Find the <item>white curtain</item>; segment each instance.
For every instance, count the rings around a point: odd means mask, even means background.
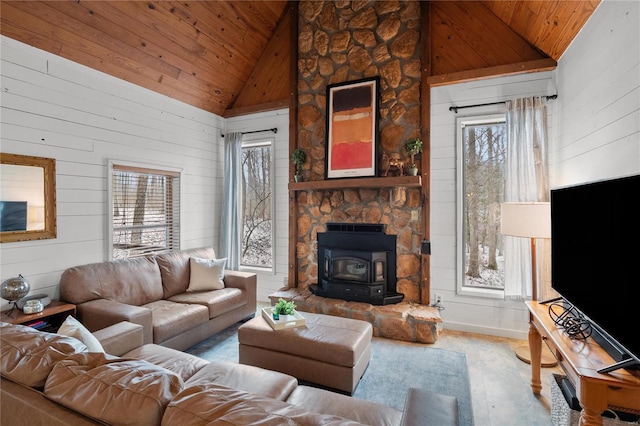
[[[221,257],[227,257],[226,268],[233,270],[238,270],[240,263],[241,219],[240,203],[241,191],[241,157],[242,133],[237,132],[225,134],[225,155],[224,168],[225,172],[224,189],[224,198],[222,210],[221,225]]]
[[[547,121],[546,102],[543,98],[534,97],[506,101],[507,147],[505,181],[505,202],[549,202]],[[505,236],[505,300],[523,300],[532,298],[531,245],[530,239]],[[537,255],[539,270],[545,270],[548,266],[548,257],[545,252],[545,244],[538,244]],[[545,280],[538,278],[538,282],[545,284]],[[540,295],[535,295],[536,300]]]

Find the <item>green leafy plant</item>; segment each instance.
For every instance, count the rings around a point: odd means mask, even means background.
[[[296,306],[294,302],[292,301],[287,301],[281,298],[280,297],[277,303],[274,307],[273,312],[280,315],[293,315],[295,311]]]
[[[410,138],[405,141],[404,145],[404,149],[406,153],[410,156],[411,160],[410,167],[416,167],[414,156],[422,152],[422,142],[420,138]]]
[[[296,167],[296,174],[300,173],[302,169],[302,165],[305,163],[306,159],[306,153],[302,149],[298,148],[293,151],[292,156],[291,158]]]

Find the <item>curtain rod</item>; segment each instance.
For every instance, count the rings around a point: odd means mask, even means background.
[[[247,134],[256,133],[260,132],[271,131],[275,133],[277,133],[277,128],[270,128],[272,129],[255,130],[256,131],[241,132],[242,135]],[[225,137],[225,135],[223,134],[220,136]]]
[[[463,106],[453,106],[449,107],[449,111],[454,111],[456,114],[460,108],[461,109],[477,107],[493,105],[504,104],[507,102],[505,101],[499,101],[501,102],[496,102],[479,104]],[[547,100],[551,100],[556,99],[558,95],[556,93],[555,95],[543,96],[541,96]]]

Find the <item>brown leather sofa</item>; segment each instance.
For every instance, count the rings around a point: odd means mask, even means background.
[[[438,398],[430,400],[431,410],[423,406],[424,399],[408,398],[404,414],[392,408],[321,389],[300,385],[294,377],[258,367],[222,362],[208,362],[192,355],[154,344],[143,344],[142,325],[123,322],[94,333],[107,353],[89,352],[81,341],[71,337],[41,332],[26,326],[0,323],[0,423],[4,425],[26,425],[45,424],[49,426],[106,424],[115,425],[184,425],[205,424],[248,425],[258,423],[262,425],[298,424],[303,425],[438,425],[457,424],[457,405],[451,409]]]
[[[99,330],[122,321],[139,324],[143,327],[144,343],[153,343],[180,350],[188,348],[237,322],[256,315],[256,274],[228,270],[224,271],[224,288],[206,291],[186,292],[190,282],[190,257],[209,259],[215,259],[215,251],[210,247],[175,251],[148,257],[96,263],[68,268],[62,273],[60,281],[60,299],[76,305],[77,318],[91,331]]]

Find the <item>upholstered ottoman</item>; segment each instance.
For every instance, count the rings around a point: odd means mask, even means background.
[[[302,381],[338,390],[351,395],[365,371],[371,356],[371,341],[373,332],[371,324],[365,321],[304,312],[299,312],[305,319],[305,325],[276,331],[260,316],[252,319],[240,326],[238,331],[239,349],[239,362],[285,373],[293,376]]]

